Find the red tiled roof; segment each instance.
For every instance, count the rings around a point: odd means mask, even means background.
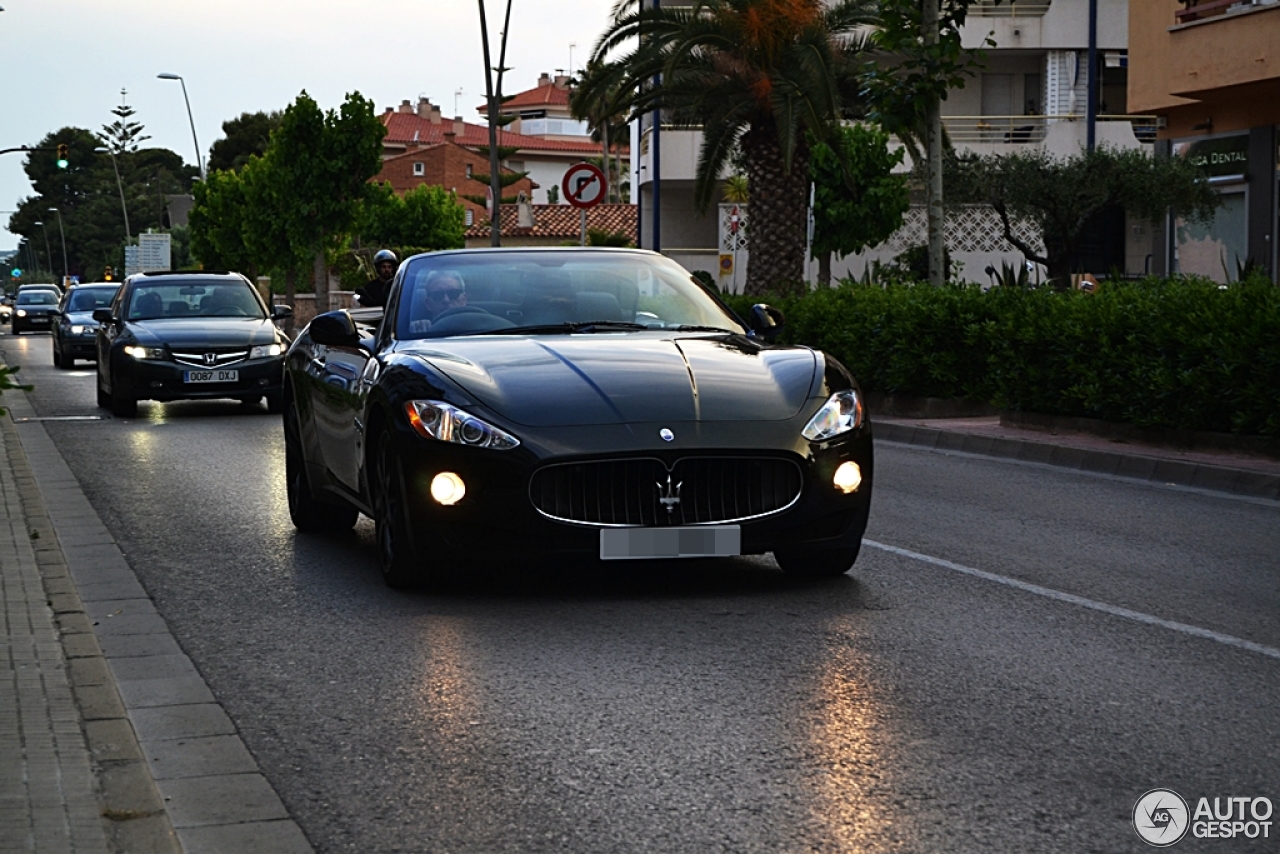
[[[531,229],[517,227],[518,212],[515,205],[501,205],[502,235],[507,236],[523,236],[577,240],[580,235],[580,209],[567,204],[533,204],[535,226]],[[587,210],[587,224],[589,229],[600,229],[611,233],[624,232],[635,244],[637,224],[636,206],[632,204],[600,204]],[[478,221],[466,231],[466,236],[475,238],[486,237],[490,234],[489,221]]]
[[[383,144],[429,145],[446,142],[446,133],[452,134],[455,122],[446,118],[437,124],[414,113],[387,111],[380,118],[388,130]],[[557,152],[590,156],[599,156],[601,146],[591,141],[579,142],[522,135],[499,129],[498,134],[499,146],[535,151]],[[467,147],[488,146],[488,126],[462,122],[462,133],[452,137],[452,141]]]
[[[502,102],[502,113],[509,113],[524,108],[529,108],[543,106],[556,106],[567,107],[570,99],[571,89],[563,88],[549,81],[530,89],[519,93]],[[487,104],[482,104],[475,109],[482,114],[487,114]]]

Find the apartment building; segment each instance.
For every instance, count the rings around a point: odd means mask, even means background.
[[[1199,164],[1222,197],[1215,221],[1207,225],[1189,223],[1172,216],[1155,237],[1153,252],[1160,271],[1201,274],[1222,282],[1234,280],[1247,264],[1264,270],[1274,279],[1277,274],[1277,218],[1280,106],[1280,3],[1270,0],[1141,0],[1129,8],[1133,70],[1129,81],[1129,101],[1139,110],[1158,116],[1158,155],[1187,157]]]
[[[1096,22],[1092,28],[1095,63],[1089,63],[1091,35],[1089,0],[975,2],[962,33],[963,46],[976,50],[992,39],[984,68],[962,88],[952,91],[942,106],[944,123],[953,146],[986,154],[1037,148],[1065,157],[1085,149],[1091,129],[1095,144],[1127,148],[1152,146],[1156,137],[1155,116],[1134,115],[1129,102],[1129,0],[1096,0]],[[640,208],[640,245],[660,250],[691,269],[715,271],[723,288],[736,291],[745,281],[745,228],[749,228],[749,209],[726,203],[700,217],[692,204],[693,177],[702,136],[696,128],[655,127],[651,114],[632,126],[633,183]],[[989,209],[964,209],[948,216],[947,237],[951,258],[962,263],[966,279],[986,281],[985,268],[1024,262],[1020,252],[1003,240],[997,218]],[[1118,268],[1139,274],[1150,266],[1151,226],[1119,218],[1099,240],[1096,263],[1102,271]],[[925,240],[925,210],[913,207],[902,230],[876,250],[835,263],[835,275],[859,275],[872,261],[886,261]],[[1096,87],[1095,113],[1089,114],[1090,87]],[[1029,226],[1021,228],[1020,238],[1037,237]]]

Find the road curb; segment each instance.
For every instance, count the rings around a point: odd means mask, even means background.
[[[1164,483],[1280,501],[1280,476],[1243,469],[1119,452],[1079,448],[1034,441],[940,429],[918,425],[874,421],[873,434],[876,439],[927,448],[932,450],[968,453],[1050,465],[1092,473]]]

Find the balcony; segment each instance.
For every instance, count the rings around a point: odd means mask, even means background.
[[[943,123],[953,145],[1038,145],[1044,142],[1049,124],[1062,121],[1083,122],[1087,119],[1084,115],[1020,115],[1016,116],[943,116]],[[1155,116],[1100,115],[1096,118],[1100,122],[1127,121],[1133,126],[1134,136],[1141,142],[1153,142],[1156,137],[1157,125]]]
[[[993,2],[993,0],[978,0],[969,7],[968,13],[970,16],[985,17],[1044,17],[1051,6],[1050,0],[1012,0],[1012,2]]]
[[[1175,13],[1175,24],[1183,24],[1251,10],[1257,7],[1274,5],[1278,0],[1182,0],[1184,8]]]

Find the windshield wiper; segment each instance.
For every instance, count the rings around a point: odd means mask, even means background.
[[[620,321],[597,320],[599,321],[569,322],[553,324],[521,326],[469,333],[479,335],[560,334],[568,334],[619,331],[645,330],[650,328],[642,324]]]
[[[735,332],[734,330],[711,326],[685,324],[669,328],[672,330],[684,332],[716,332],[734,334],[741,334],[740,331]]]

